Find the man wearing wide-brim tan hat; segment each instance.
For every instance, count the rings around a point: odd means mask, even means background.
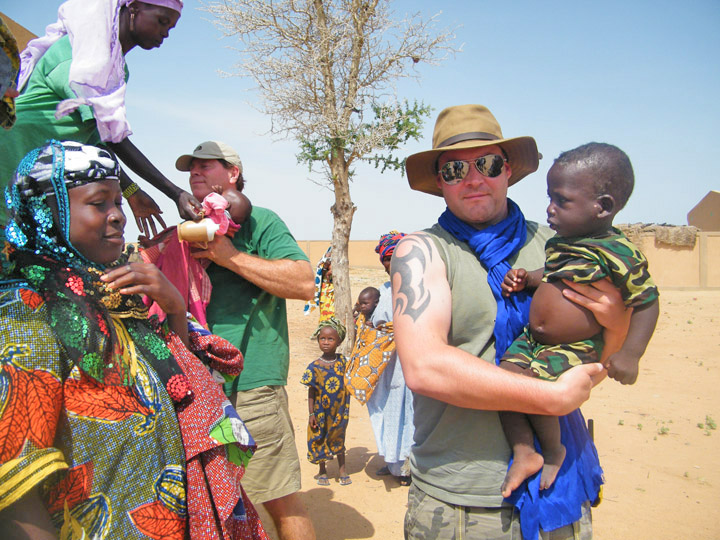
[[[433,149],[409,156],[406,165],[407,175],[412,189],[436,195],[442,196],[441,190],[437,183],[437,164],[438,156],[446,151],[497,145],[501,147],[513,170],[513,174],[507,185],[512,185],[537,170],[540,158],[535,140],[528,136],[505,139],[497,121],[487,108],[481,105],[463,105],[444,109],[438,117],[433,136]]]
[[[527,322],[528,294],[518,293],[508,298],[501,295],[500,284],[510,267],[536,269],[544,265],[544,244],[553,232],[525,219],[518,206],[507,197],[507,188],[537,169],[540,155],[533,137],[505,138],[495,117],[481,104],[449,107],[439,114],[433,136],[433,149],[408,156],[406,167],[410,188],[445,198],[448,208],[432,227],[405,237],[395,249],[391,265],[396,346],[408,387],[415,393],[415,441],[410,459],[412,476],[405,530],[406,539],[493,538],[548,538],[552,529],[552,540],[592,537],[590,505],[597,498],[602,476],[597,457],[577,408],[587,397],[603,366],[594,363],[569,370],[553,383],[500,370],[495,363]],[[500,492],[511,453],[498,418],[498,410],[562,416],[573,412],[563,423],[565,430],[571,425],[580,445],[567,444],[569,467],[563,467],[553,489],[539,493],[531,478],[526,489],[516,489],[513,501],[504,500]],[[598,319],[611,312],[610,321],[625,309],[613,286],[599,290],[585,287],[563,293],[592,311]],[[622,344],[624,330],[613,328],[604,333]],[[574,466],[574,461],[583,461],[584,468]]]

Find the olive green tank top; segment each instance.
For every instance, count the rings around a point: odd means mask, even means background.
[[[500,488],[506,472],[510,453],[497,412],[460,408],[428,397],[414,394],[415,443],[411,455],[413,482],[431,496],[451,504],[485,507],[497,507],[503,504]],[[493,362],[495,353],[493,331],[497,307],[487,280],[487,273],[468,244],[458,240],[437,224],[425,231],[433,241],[446,267],[446,274],[452,296],[452,314],[448,343],[488,362]],[[510,262],[511,267],[533,269],[541,268],[544,263],[544,248],[546,240],[553,235],[552,231],[533,222],[527,222],[528,237],[524,246]]]

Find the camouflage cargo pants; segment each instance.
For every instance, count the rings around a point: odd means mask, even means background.
[[[485,508],[479,507],[466,507],[447,504],[426,494],[413,484],[410,488],[408,499],[408,508],[405,519],[405,540],[522,540],[519,516],[514,507]],[[540,531],[540,540],[592,540],[592,521],[589,502],[583,508],[583,514],[580,520],[570,525],[548,532]]]

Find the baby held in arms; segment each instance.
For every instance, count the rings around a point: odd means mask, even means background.
[[[613,218],[625,205],[633,189],[634,175],[630,160],[622,150],[609,144],[589,143],[559,155],[548,173],[547,182],[550,201],[547,211],[549,225],[558,234],[547,241],[545,268],[532,270],[510,269],[502,285],[505,297],[524,289],[535,289],[530,307],[529,324],[508,349],[500,362],[503,369],[552,381],[571,367],[586,363],[602,361],[610,377],[624,384],[634,384],[638,375],[638,364],[654,331],[659,312],[657,288],[649,274],[647,260],[637,247],[613,225]],[[502,496],[507,497],[528,478],[542,469],[540,490],[552,486],[566,454],[557,417],[501,411],[500,415],[506,437],[513,451],[513,459],[502,487]],[[564,280],[581,283],[589,283],[608,278],[619,290],[627,307],[633,309],[628,335],[619,351],[603,356],[603,330],[591,312],[563,297]],[[533,432],[539,442],[543,455],[535,450]]]
[[[198,222],[186,221],[175,227],[168,228],[152,239],[142,241],[141,255],[144,261],[155,264],[176,287],[186,301],[188,311],[200,325],[207,328],[206,309],[210,299],[212,287],[205,270],[209,263],[209,259],[197,259],[192,256],[193,252],[207,248],[207,243],[212,241],[217,234],[233,237],[235,233],[250,217],[252,206],[248,198],[237,190],[223,190],[218,186],[213,186],[213,193],[209,193],[202,201],[204,218]],[[150,307],[151,314],[157,314],[163,319],[164,315],[156,303]]]

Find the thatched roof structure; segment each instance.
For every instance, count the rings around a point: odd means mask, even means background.
[[[665,224],[658,224],[637,223],[633,224],[620,224],[615,226],[621,230],[629,239],[635,243],[641,243],[641,238],[643,234],[654,234],[656,243],[664,244],[672,246],[685,247],[694,247],[699,229],[693,226],[680,226]]]

